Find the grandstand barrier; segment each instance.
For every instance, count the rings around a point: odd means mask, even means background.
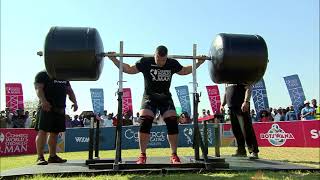
[[[259,146],[264,147],[320,147],[320,120],[309,120],[307,121],[275,122],[254,123],[253,125]],[[18,155],[25,154],[36,154],[35,138],[37,133],[34,129],[27,129],[19,128],[15,129],[11,128],[0,128],[0,156]],[[58,152],[65,152],[84,151],[88,150],[89,134],[88,128],[68,128],[65,133],[60,133],[58,140]],[[153,126],[149,143],[149,147],[158,148],[165,148],[169,146],[166,136],[167,136],[166,128],[165,124],[160,126]],[[122,139],[123,137],[122,146],[123,149],[138,149],[138,133],[139,127],[135,126],[125,126],[123,129]],[[115,127],[102,127],[100,135],[100,150],[111,150],[115,148]],[[191,123],[187,125],[179,125],[179,147],[192,147],[193,139],[193,127]],[[235,141],[230,124],[223,124],[220,127],[221,146],[235,146]],[[213,124],[208,124],[208,136],[209,146],[214,146],[214,129]]]

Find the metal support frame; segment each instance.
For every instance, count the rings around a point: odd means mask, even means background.
[[[204,161],[206,164],[208,162],[207,149],[206,151],[205,145],[201,137],[201,136],[198,123],[198,105],[200,101],[199,98],[199,93],[197,92],[197,88],[198,84],[197,83],[196,63],[197,55],[196,57],[197,51],[197,46],[195,43],[193,46],[193,64],[192,68],[193,84],[193,113],[194,137],[194,146],[193,144],[195,155],[195,160],[198,161],[200,160],[199,149],[200,146],[202,153]]]
[[[202,140],[199,128],[198,119],[198,112],[199,94],[197,91],[197,87],[196,64],[196,60],[204,57],[200,56],[196,56],[196,52],[197,46],[195,43],[193,46],[193,56],[183,56],[185,57],[179,56],[171,56],[172,58],[189,59],[193,59],[192,73],[193,79],[193,106],[194,138],[194,160],[190,159],[193,163],[177,165],[167,164],[146,164],[142,165],[132,164],[127,164],[126,162],[122,162],[121,154],[122,148],[121,149],[122,138],[121,140],[122,132],[122,107],[123,85],[123,57],[146,57],[145,55],[137,54],[135,55],[129,54],[130,56],[123,54],[123,41],[120,41],[120,54],[116,54],[115,56],[119,57],[120,64],[119,65],[119,79],[118,84],[119,88],[117,93],[118,95],[118,121],[116,129],[115,146],[116,144],[116,155],[114,160],[107,159],[103,159],[93,160],[93,148],[94,144],[93,140],[99,141],[99,138],[94,139],[94,118],[91,118],[91,125],[89,131],[89,159],[86,163],[90,169],[112,169],[115,171],[126,169],[130,169],[167,168],[173,167],[188,168],[199,168],[204,169],[227,168],[230,166],[225,162],[224,158],[212,158],[208,159],[208,147],[207,143],[202,142],[208,140],[207,133],[203,140]],[[201,148],[203,159],[199,156],[199,148]],[[207,127],[205,123],[204,129],[204,133],[208,132],[207,131]],[[99,145],[100,144],[96,142],[96,151]],[[96,153],[96,158],[98,155]],[[220,152],[217,153],[220,155]]]
[[[113,53],[103,53],[102,56],[105,57],[154,57],[154,55],[152,54],[129,54]],[[166,57],[176,59],[197,59],[212,60],[212,58],[208,56],[196,56],[180,55],[169,55]]]
[[[89,155],[88,159],[91,160],[93,159],[93,154],[94,138],[94,117],[91,117],[90,122],[89,137],[89,153],[88,157]]]
[[[100,133],[100,121],[98,120],[97,119],[96,124],[95,137],[95,141],[94,145],[95,149],[95,157],[98,158],[99,158],[99,149],[100,139],[99,141]]]
[[[102,53],[97,55],[97,56],[108,57],[154,57],[154,54],[132,54],[114,53]],[[176,59],[192,59],[196,58],[197,59],[211,60],[214,59],[210,56],[196,56],[182,55],[169,55],[166,57]],[[44,53],[42,51],[38,51],[37,54],[39,56],[43,56]],[[123,42],[122,40],[120,43]]]
[[[122,105],[123,87],[123,55],[122,57],[123,51],[123,41],[120,41],[120,55],[119,74],[119,78],[118,87],[119,85],[118,94],[118,111],[116,133],[116,155],[113,168],[115,170],[119,170],[119,163],[121,163],[122,159],[121,160],[121,155],[122,147],[121,149],[122,139],[122,121],[123,123],[122,116]]]

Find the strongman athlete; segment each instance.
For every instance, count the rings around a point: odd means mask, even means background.
[[[167,57],[168,49],[164,46],[157,46],[154,57],[145,57],[136,62],[133,66],[123,63],[123,72],[130,74],[136,74],[142,71],[144,78],[144,83],[145,87],[141,105],[140,115],[141,121],[139,133],[139,144],[141,152],[136,163],[139,164],[145,164],[147,159],[146,151],[150,136],[150,131],[155,114],[158,109],[166,124],[168,135],[168,139],[172,153],[170,160],[171,163],[175,164],[179,164],[180,160],[177,155],[178,133],[178,123],[174,104],[169,90],[170,88],[172,75],[176,73],[180,75],[187,75],[192,73],[192,66],[183,66],[176,60]],[[118,68],[120,63],[115,57],[109,56],[109,57]],[[205,56],[197,60],[197,68],[204,62]]]
[[[65,123],[65,117],[66,95],[68,95],[70,100],[73,104],[72,106],[75,112],[78,108],[78,107],[75,95],[69,81],[52,79],[48,75],[46,71],[41,71],[36,75],[35,80],[35,87],[36,93],[39,99],[39,107],[37,117],[36,127],[35,128],[38,132],[36,139],[36,145],[38,157],[37,160],[37,165],[45,165],[49,163],[63,163],[67,161],[66,159],[63,159],[56,155],[57,138],[60,132],[64,132],[66,128]],[[48,161],[45,160],[44,155],[44,147],[47,141],[47,135],[49,132],[48,142],[49,152],[49,156]]]

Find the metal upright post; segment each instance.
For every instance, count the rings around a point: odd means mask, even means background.
[[[214,126],[215,142],[215,155],[216,157],[220,157],[220,142],[221,144],[220,139],[220,123],[215,123]]]
[[[94,136],[94,117],[91,117],[90,123],[89,134],[89,155],[88,159],[91,160],[93,159],[93,152]]]
[[[120,55],[119,60],[120,58],[119,71],[119,79],[118,86],[119,84],[118,95],[118,114],[117,119],[118,119],[117,123],[116,132],[116,157],[114,163],[114,170],[119,170],[119,162],[121,162],[121,149],[122,125],[122,121],[123,123],[122,116],[122,105],[123,87],[123,55],[122,57],[123,51],[123,41],[120,41]]]
[[[96,132],[95,137],[95,157],[98,158],[99,158],[99,145],[100,137],[99,139],[100,135],[100,122],[101,121],[97,120],[96,125],[96,129],[95,134]]]
[[[198,105],[197,92],[197,87],[196,70],[196,55],[197,45],[195,44],[193,44],[193,58],[194,56],[192,70],[193,81],[192,85],[193,83],[193,122],[194,130],[193,128],[194,137],[193,146],[195,155],[195,160],[199,160],[200,159],[199,150],[199,140],[198,133],[199,129],[198,124],[198,109],[197,103]]]

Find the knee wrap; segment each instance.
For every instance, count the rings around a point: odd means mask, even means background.
[[[152,127],[153,120],[154,118],[150,116],[142,116],[140,117],[141,121],[140,128],[139,132],[144,133],[150,134],[150,131]]]
[[[168,135],[172,135],[177,134],[179,133],[178,129],[178,125],[177,118],[176,116],[170,116],[172,117],[168,117],[164,119],[165,123],[166,123]]]

